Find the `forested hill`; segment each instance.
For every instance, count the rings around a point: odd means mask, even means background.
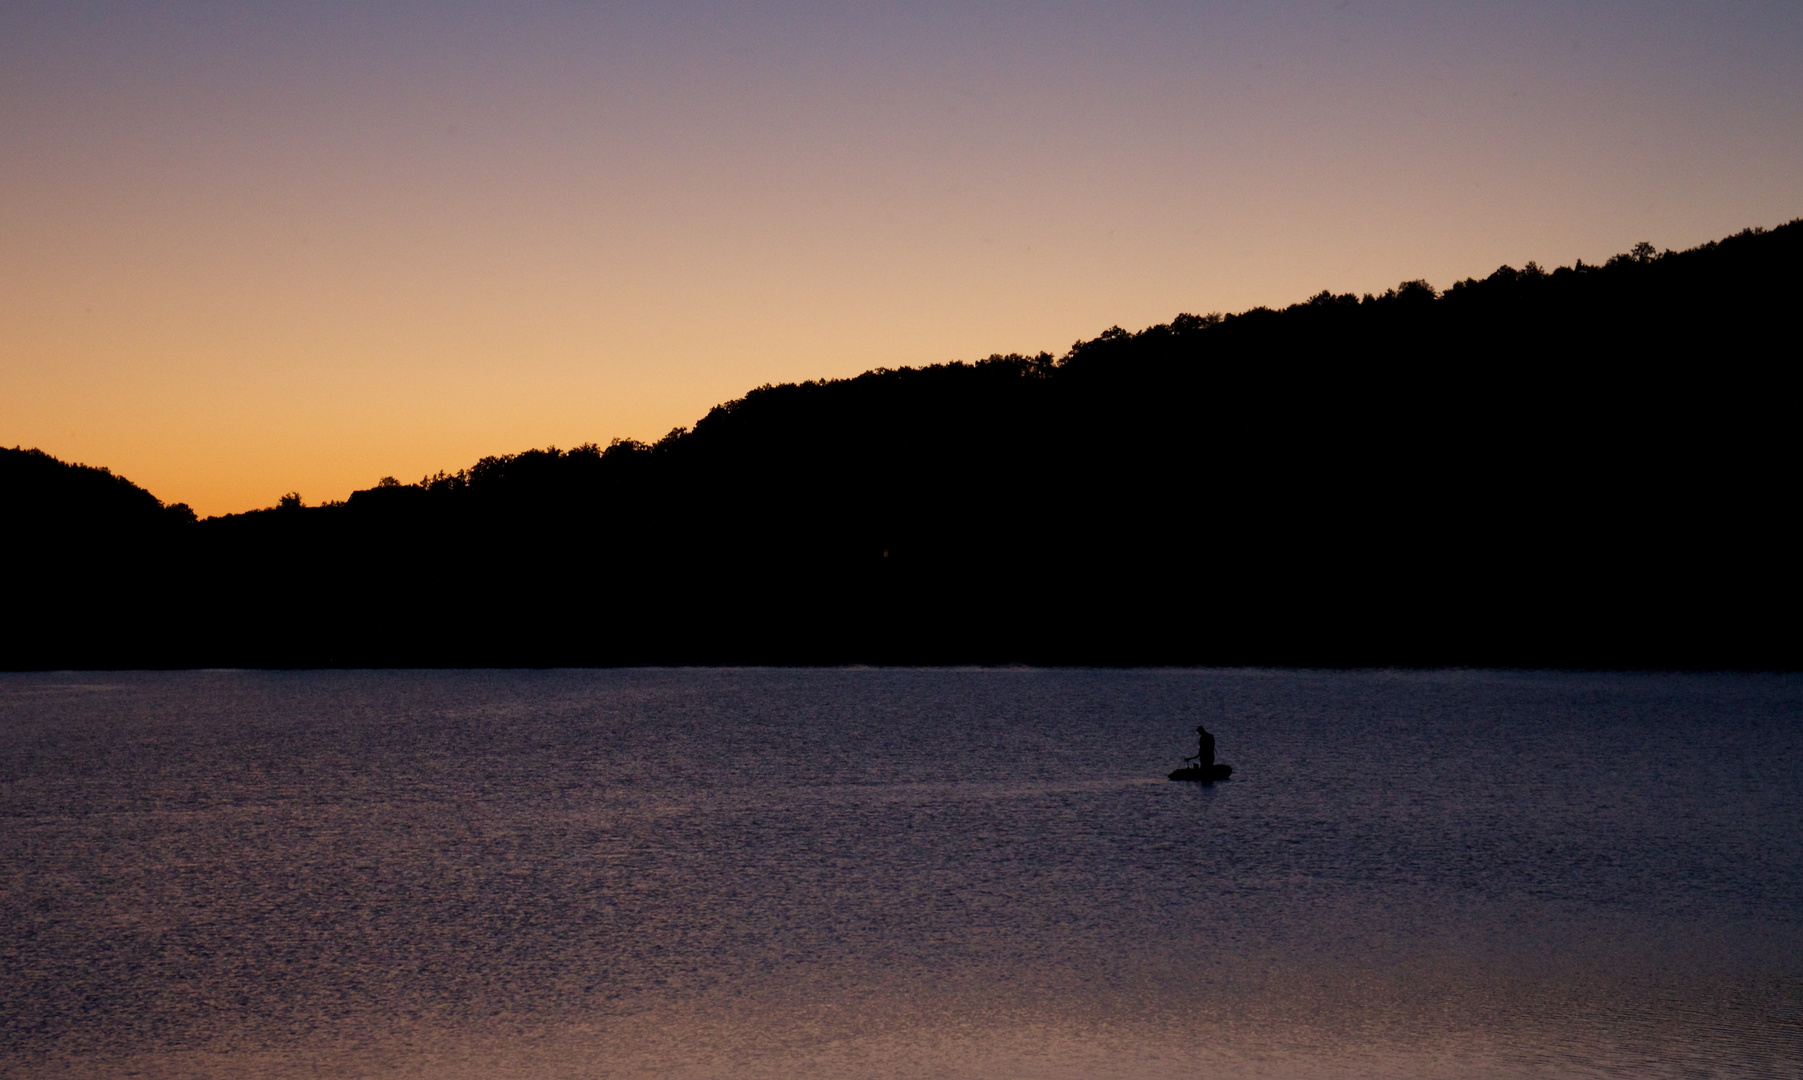
[[[1803,220],[1673,254],[1641,246],[1600,266],[1504,269],[1441,291],[1415,281],[1379,296],[1321,295],[1285,309],[1177,319],[1133,334],[1114,328],[1066,353],[870,372],[856,378],[760,388],[656,442],[525,451],[408,485],[387,481],[327,507],[284,506],[195,523],[157,509],[154,527],[94,531],[71,502],[24,502],[6,531],[19,591],[3,644],[9,666],[738,663],[1141,663],[1798,668],[1797,400]]]

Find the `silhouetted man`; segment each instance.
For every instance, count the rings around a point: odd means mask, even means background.
[[[1197,768],[1209,768],[1215,763],[1215,738],[1201,725],[1196,728],[1199,738],[1198,754],[1194,759],[1197,763]]]

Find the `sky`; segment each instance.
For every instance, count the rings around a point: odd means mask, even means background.
[[[1133,330],[1177,315],[1292,303],[1321,290],[1368,292],[1420,277],[1440,286],[1508,264],[1599,261],[1642,240],[1673,249],[1803,216],[1803,5],[1787,2],[1197,2],[1025,3],[433,2],[0,2],[0,441],[102,466],[206,515],[268,506],[292,489],[310,504],[528,447],[655,438],[758,385],[1015,352],[1059,352],[1116,324]]]

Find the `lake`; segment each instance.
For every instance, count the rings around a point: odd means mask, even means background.
[[[0,674],[0,1073],[23,1077],[1584,1077],[1803,1076],[1803,679],[1798,676],[1225,670],[653,669],[545,671],[64,673]],[[1234,778],[1211,786],[1168,782],[1204,722]]]

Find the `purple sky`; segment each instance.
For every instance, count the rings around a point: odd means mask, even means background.
[[[1371,292],[1419,276],[1439,284],[1508,264],[1602,259],[1641,240],[1675,248],[1803,215],[1803,8],[1793,3],[622,4],[61,4],[0,4],[0,440],[103,465],[205,513],[261,507],[292,488],[311,501],[529,446],[657,435],[758,384],[1017,351],[1061,350],[1116,323],[1134,329],[1175,315],[1291,302],[1323,288]]]

